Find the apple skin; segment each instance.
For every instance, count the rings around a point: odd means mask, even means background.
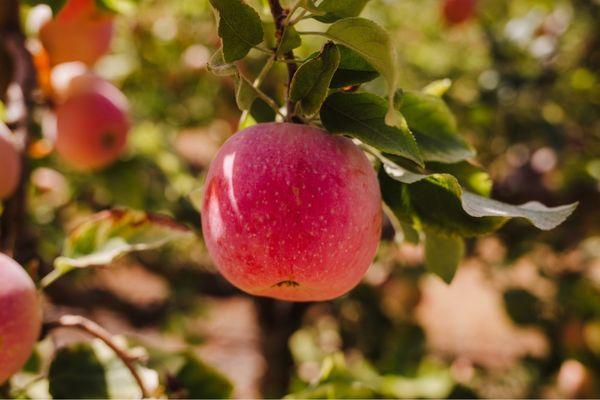
[[[284,123],[267,123],[253,126],[238,132],[223,145],[211,165],[205,182],[202,209],[202,229],[208,250],[223,276],[237,287],[251,294],[291,301],[322,301],[341,296],[357,285],[366,272],[376,252],[380,237],[382,218],[380,190],[374,170],[362,151],[345,137],[332,135],[319,129],[303,125]]]
[[[74,61],[80,61],[90,66],[109,51],[114,31],[114,16],[97,8],[93,0],[69,0],[56,17],[44,24],[40,30],[40,39],[49,56],[52,65]]]
[[[14,192],[18,185],[21,174],[21,162],[19,154],[16,148],[8,139],[10,133],[7,127],[0,122],[0,200],[10,197]]]
[[[473,17],[475,13],[476,9],[476,0],[443,0],[442,7],[442,12],[445,22],[449,25],[457,25],[467,21]]]
[[[83,90],[78,90],[69,98],[56,108],[56,125],[57,129],[55,146],[58,154],[70,165],[77,170],[88,171],[101,169],[113,163],[124,151],[130,126],[127,110],[127,100],[119,90],[106,81],[98,81],[94,80],[92,86]]]
[[[7,381],[10,377],[21,369],[31,354],[40,334],[41,322],[41,305],[34,283],[20,265],[4,254],[0,253],[0,385]]]

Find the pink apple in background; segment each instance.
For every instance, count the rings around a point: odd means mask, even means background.
[[[99,90],[116,91],[110,88],[111,84],[101,77],[89,69],[87,65],[81,62],[67,62],[55,66],[51,69],[49,81],[52,91],[52,95],[54,102],[59,104],[81,93],[97,90],[94,88],[101,88]]]
[[[56,139],[55,146],[58,153],[66,162],[76,169],[87,171],[101,169],[111,164],[121,155],[125,148],[130,124],[127,112],[128,108],[126,98],[117,88],[105,81],[94,81],[88,86],[75,90],[70,97],[56,108]]]
[[[56,17],[44,24],[40,30],[40,38],[49,56],[52,65],[73,61],[80,61],[90,66],[109,51],[114,29],[114,15],[97,8],[94,0],[69,0],[56,16]]]
[[[476,9],[476,0],[442,0],[442,12],[445,22],[450,25],[456,25],[464,22],[468,20],[474,16]]]
[[[0,385],[6,382],[8,378],[21,369],[31,354],[40,332],[41,322],[41,307],[35,285],[20,265],[4,254],[0,253]]]
[[[293,301],[317,301],[330,299],[343,295],[359,283],[375,255],[380,237],[382,217],[380,191],[375,172],[362,151],[347,138],[333,135],[319,129],[303,125],[284,123],[258,124],[241,131],[229,139],[220,150],[211,165],[205,183],[202,207],[202,227],[207,247],[220,272],[234,285],[251,294]]]
[[[17,187],[21,174],[21,162],[19,154],[16,148],[9,138],[11,134],[6,125],[0,122],[0,200],[11,196]]]

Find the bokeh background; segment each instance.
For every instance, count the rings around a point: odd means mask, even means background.
[[[517,219],[510,222],[496,234],[468,241],[468,253],[451,286],[424,270],[422,246],[395,241],[391,225],[385,228],[379,254],[360,286],[343,298],[324,303],[294,304],[254,298],[239,292],[217,274],[200,240],[163,250],[136,254],[107,267],[73,273],[49,288],[44,302],[48,318],[68,312],[83,314],[148,350],[151,366],[168,377],[164,383],[170,397],[278,397],[295,392],[297,396],[432,398],[600,397],[600,2],[596,0],[478,0],[476,18],[450,28],[441,20],[439,0],[371,0],[364,14],[392,31],[400,61],[401,87],[419,89],[435,79],[450,78],[454,83],[445,98],[457,116],[460,128],[478,150],[477,161],[488,169],[494,181],[493,197],[515,204],[535,199],[551,206],[579,201],[579,208],[567,222],[551,232],[542,232]],[[116,83],[129,98],[135,123],[127,155],[107,170],[90,176],[76,173],[46,152],[43,140],[34,147],[28,236],[42,263],[27,266],[33,274],[44,275],[60,251],[64,233],[89,213],[117,205],[169,214],[200,232],[200,220],[187,195],[202,186],[203,175],[219,146],[236,131],[240,114],[235,105],[233,80],[211,76],[205,65],[219,44],[212,12],[206,0],[140,0],[134,14],[118,17],[118,33],[111,53],[98,63],[97,72]],[[195,353],[202,362],[193,372],[195,388],[184,387],[185,376],[172,372],[171,356],[183,352]],[[285,70],[276,68],[266,80],[266,92],[281,98]],[[261,53],[252,53],[242,67],[252,76],[265,60]],[[82,338],[62,330],[51,338],[55,347]],[[298,53],[308,56],[320,42],[308,40]],[[266,5],[259,0],[248,1],[268,20]],[[383,81],[370,82],[371,89],[384,93]],[[29,387],[23,396],[41,394],[44,389]],[[304,27],[319,29],[319,22],[303,21]],[[381,387],[375,393],[370,386],[376,378]]]

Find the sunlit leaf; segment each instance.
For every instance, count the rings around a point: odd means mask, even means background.
[[[453,175],[459,182],[463,188],[469,191],[486,197],[490,196],[493,184],[490,176],[486,171],[479,167],[466,161],[461,161],[461,162],[449,164],[436,162],[430,162],[426,163],[426,167],[429,171],[439,173],[447,173]]]
[[[219,17],[218,31],[223,43],[223,54],[225,62],[230,63],[240,59],[246,56],[251,48],[262,42],[263,38],[263,30],[260,18],[257,12],[251,7],[240,0],[210,0],[211,5],[218,11]]]
[[[451,88],[452,82],[450,79],[447,78],[443,79],[437,80],[430,83],[421,90],[424,94],[436,96],[441,97]]]
[[[334,22],[340,19],[351,17],[357,17],[362,12],[369,0],[323,0],[317,8],[323,15],[316,15],[314,18],[322,22],[329,23]]]
[[[390,126],[385,123],[386,103],[384,99],[369,93],[345,93],[340,92],[329,95],[323,105],[320,116],[323,124],[328,131],[335,133],[348,134],[383,152],[399,155],[407,158],[420,165],[423,164],[417,144],[408,129],[401,129],[395,126]]]
[[[155,215],[140,211],[114,209],[101,212],[94,215],[74,229],[67,237],[64,246],[62,255],[55,260],[54,270],[42,280],[42,286],[47,286],[59,277],[72,269],[106,265],[111,263],[119,257],[131,252],[153,249],[178,240],[186,240],[192,237],[191,231],[183,225],[178,224],[166,216]]]
[[[413,91],[406,91],[399,95],[399,109],[405,117],[409,127],[414,135],[421,150],[423,157],[426,161],[439,161],[447,163],[453,163],[475,156],[475,151],[460,134],[457,129],[457,125],[454,116],[442,99],[435,96]]]

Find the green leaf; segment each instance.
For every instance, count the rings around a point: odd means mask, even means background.
[[[448,163],[453,163],[475,156],[475,151],[458,132],[455,118],[443,100],[436,96],[413,91],[405,91],[401,96],[399,109],[404,116],[420,147],[425,161],[438,161]]]
[[[303,390],[285,396],[285,399],[321,399],[325,398],[330,399],[357,399],[374,398],[376,394],[371,386],[365,382],[352,371],[348,368],[343,353],[334,353],[325,357],[322,362],[319,378],[316,383]]]
[[[212,72],[215,76],[231,76],[237,74],[237,67],[233,64],[225,62],[223,54],[223,49],[219,48],[211,57],[207,66],[208,70]]]
[[[93,349],[89,344],[78,344],[58,350],[50,366],[48,375],[49,383],[49,391],[54,399],[75,398],[104,399],[109,398],[108,386],[104,368]]]
[[[129,0],[94,0],[98,8],[106,11],[121,14],[129,14],[135,10],[135,5],[133,1]]]
[[[95,214],[72,231],[66,239],[62,256],[56,259],[54,265],[55,270],[42,280],[42,286],[47,286],[63,274],[75,268],[82,268],[109,264],[119,257],[131,252],[157,248],[174,241],[188,239],[193,235],[187,227],[178,224],[168,217],[150,214],[145,212],[120,209],[112,209]]]
[[[464,240],[458,236],[453,236],[441,235],[431,231],[426,231],[425,248],[425,264],[427,269],[440,277],[447,283],[451,282],[462,258],[464,254]]]
[[[323,105],[320,116],[323,124],[327,130],[333,133],[348,134],[381,151],[406,157],[421,166],[423,162],[417,144],[408,129],[401,129],[394,126],[390,126],[385,123],[386,106],[385,100],[375,95],[367,93],[345,93],[340,92],[329,95]]]
[[[251,48],[262,42],[263,38],[263,30],[260,18],[257,12],[251,7],[247,5],[240,0],[210,0],[211,5],[218,11],[219,15],[218,33],[222,40],[223,44],[223,49],[224,61],[230,63],[240,59],[246,56]]]
[[[320,54],[316,57],[309,60],[300,66],[292,80],[290,88],[290,99],[295,102],[300,102],[300,107],[303,114],[309,116],[313,115],[319,111],[325,99],[333,75],[339,64],[340,58],[340,54],[336,45],[329,41],[323,48]]]
[[[464,191],[462,195],[462,204],[465,211],[470,215],[476,217],[521,217],[527,219],[536,227],[542,230],[551,230],[565,221],[573,212],[579,203],[574,203],[556,207],[548,207],[538,202],[533,201],[520,205],[511,205],[496,200],[483,197],[476,194]]]
[[[450,235],[456,234],[467,237],[488,233],[500,228],[508,218],[521,217],[527,219],[536,227],[543,230],[552,229],[562,223],[577,208],[577,203],[555,207],[547,207],[537,201],[515,206],[491,199],[463,190],[454,176],[447,174],[431,174],[414,172],[395,164],[391,160],[383,158],[383,167],[380,172],[380,182],[384,200],[400,220],[410,223],[417,229],[430,228],[439,233]]]
[[[394,375],[386,375],[381,378],[379,385],[379,397],[406,399],[433,399],[448,398],[451,393],[455,383],[448,367],[438,361],[425,358],[419,365],[415,375],[410,377]]]
[[[48,378],[50,386],[49,390],[53,398],[78,398],[127,399],[141,398],[141,391],[134,377],[123,362],[105,343],[97,338],[88,343],[80,343],[62,348],[57,352],[50,366]],[[158,387],[159,381],[158,375],[155,371],[139,366],[135,366],[137,371],[147,389],[153,391]],[[111,339],[123,348],[127,348],[127,344],[123,337],[116,336]]]
[[[426,230],[441,234],[469,237],[493,232],[504,224],[507,218],[495,217],[476,218],[470,215],[464,210],[461,201],[462,191],[455,177],[447,174],[422,175],[409,173],[408,177],[411,184],[401,183],[396,175],[392,180],[385,167],[381,169],[379,176],[383,200],[399,219],[411,225],[418,230]],[[399,178],[406,181],[406,175]],[[416,180],[417,175],[420,179]]]
[[[357,53],[347,47],[339,45],[340,57],[340,64],[333,77],[330,86],[332,88],[339,88],[356,85],[371,81],[379,76],[379,74],[376,69],[372,66]]]
[[[244,111],[250,109],[253,103],[259,95],[257,91],[253,86],[244,76],[238,75],[236,79],[236,90],[235,94],[236,102],[240,110]]]
[[[447,78],[434,81],[425,86],[422,91],[424,94],[436,96],[441,97],[449,90],[452,84],[451,80]]]
[[[492,180],[488,173],[481,168],[472,164],[467,161],[463,161],[453,164],[449,164],[434,162],[426,163],[426,167],[430,171],[438,173],[447,173],[453,175],[459,182],[462,187],[467,190],[486,197],[490,196],[493,184]]]
[[[325,12],[320,10],[319,9],[315,4],[313,0],[300,0],[298,4],[298,7],[302,8],[310,12],[314,15],[325,15]]]
[[[230,398],[233,391],[233,387],[230,381],[217,370],[203,362],[192,353],[185,353],[185,362],[177,374],[176,378],[186,390],[186,398],[211,399],[209,398],[219,399]]]
[[[254,101],[250,110],[251,115],[257,123],[270,122],[275,121],[277,113],[272,109],[263,99],[259,98]]]
[[[343,18],[356,17],[362,12],[369,0],[324,0],[318,5],[318,10],[325,15],[315,15],[315,19],[325,23],[331,23]]]
[[[388,88],[388,111],[384,119],[388,125],[398,125],[401,121],[400,117],[393,106],[394,94],[396,90],[398,78],[396,56],[395,50],[390,36],[385,30],[375,23],[367,19],[356,17],[342,19],[332,24],[326,32],[321,34],[333,41],[349,48],[358,54],[371,65],[386,79]]]
[[[292,50],[301,46],[302,41],[300,36],[293,26],[286,26],[283,32],[282,38],[279,46],[276,52],[277,56],[281,56]]]

